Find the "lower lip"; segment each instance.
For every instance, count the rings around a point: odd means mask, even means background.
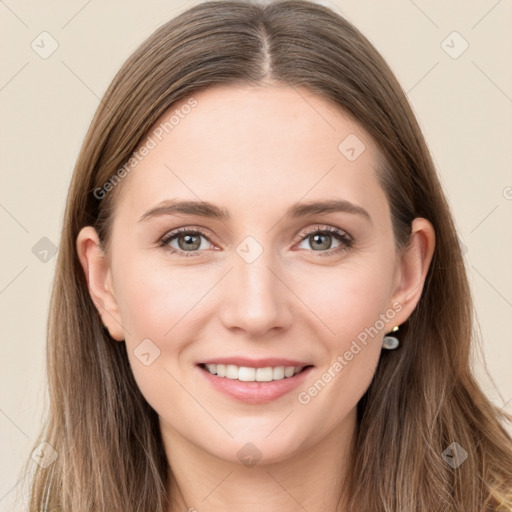
[[[312,365],[292,377],[286,377],[280,380],[265,382],[247,382],[216,376],[199,366],[198,367],[200,371],[211,385],[220,391],[240,401],[252,404],[260,404],[270,402],[290,392],[304,382],[307,376],[313,368]]]

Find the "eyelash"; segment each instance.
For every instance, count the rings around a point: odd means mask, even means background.
[[[338,247],[324,251],[310,251],[313,252],[318,252],[319,256],[325,257],[348,250],[353,246],[354,239],[345,232],[333,227],[318,228],[318,227],[303,234],[298,243],[301,243],[313,234],[327,234],[332,236],[341,243]],[[206,239],[211,243],[207,235],[199,229],[179,228],[165,235],[159,240],[159,245],[167,250],[172,254],[177,254],[184,257],[196,257],[201,251],[183,251],[172,248],[167,244],[177,237],[182,234],[200,235]]]

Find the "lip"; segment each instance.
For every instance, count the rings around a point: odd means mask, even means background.
[[[250,404],[261,404],[268,403],[281,397],[287,394],[302,384],[314,367],[313,365],[296,364],[270,364],[266,363],[255,367],[276,366],[309,366],[294,376],[275,381],[265,382],[246,382],[224,377],[219,377],[208,372],[206,369],[199,365],[197,367],[199,371],[210,385],[220,392],[238,400]],[[224,359],[216,359],[217,364],[231,364],[220,362]],[[250,364],[244,364],[250,367],[254,362]],[[228,359],[232,361],[241,359]],[[272,361],[283,361],[285,360],[274,360]],[[258,360],[259,363],[265,360]],[[243,363],[238,366],[244,366]]]
[[[311,363],[288,359],[278,358],[269,358],[253,359],[241,357],[223,357],[219,358],[204,360],[197,364],[221,364],[228,365],[228,364],[247,367],[256,368],[283,366],[303,367],[311,365]]]

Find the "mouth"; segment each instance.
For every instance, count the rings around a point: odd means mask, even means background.
[[[256,366],[247,366],[208,362],[210,363],[200,363],[196,366],[205,380],[215,390],[233,399],[250,404],[262,404],[270,402],[289,393],[304,382],[308,375],[314,368],[310,363],[298,366],[286,365],[275,365],[261,366],[262,362],[252,363]]]

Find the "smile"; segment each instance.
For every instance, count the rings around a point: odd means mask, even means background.
[[[203,364],[203,368],[207,370],[210,374],[229,379],[247,382],[267,382],[280,380],[292,377],[302,371],[306,367],[281,366],[257,368],[245,366],[239,366],[232,364]]]
[[[208,385],[218,392],[232,399],[249,404],[265,404],[288,394],[299,386],[304,384],[305,379],[314,368],[314,365],[294,366],[283,365],[273,366],[240,366],[233,364],[211,363],[201,363],[196,366]]]

